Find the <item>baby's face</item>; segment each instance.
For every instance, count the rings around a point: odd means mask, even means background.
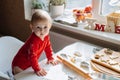
[[[42,22],[38,22],[40,23],[37,23],[33,25],[32,26],[32,30],[38,37],[42,37],[43,38],[47,35],[49,34],[50,27],[48,23]]]

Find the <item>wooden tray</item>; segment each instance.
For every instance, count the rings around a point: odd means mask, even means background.
[[[91,64],[92,68],[96,71],[110,75],[117,77],[119,77],[120,79],[120,74],[117,72],[103,66],[93,62],[91,62]]]
[[[95,66],[97,66],[97,68],[99,67],[101,69],[106,72],[106,69],[110,70],[115,71],[116,73],[120,74],[120,53],[115,51],[117,51],[110,50],[106,48],[103,49],[98,52],[93,57],[91,61],[92,63],[94,63]],[[105,67],[104,69],[101,68],[100,65],[102,66]],[[111,71],[108,71],[109,74]],[[108,53],[107,53],[107,50],[108,50]],[[110,53],[110,52],[112,52]],[[97,58],[99,58],[97,59]],[[97,56],[97,57],[96,57]],[[99,65],[99,66],[98,65]]]

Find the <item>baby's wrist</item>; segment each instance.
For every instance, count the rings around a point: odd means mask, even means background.
[[[53,61],[55,59],[52,57],[47,60],[49,61]]]

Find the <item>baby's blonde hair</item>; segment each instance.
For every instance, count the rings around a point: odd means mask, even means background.
[[[35,22],[47,22],[51,28],[52,22],[52,20],[50,16],[46,11],[42,10],[37,10],[37,12],[36,10],[32,16],[31,21],[32,26],[33,25],[37,23]]]

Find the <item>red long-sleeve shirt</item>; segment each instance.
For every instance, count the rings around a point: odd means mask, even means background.
[[[43,41],[33,33],[32,34],[25,43],[20,49],[17,54],[14,58],[12,64],[12,68],[15,66],[17,66],[24,70],[29,67],[30,67],[31,65],[34,70],[35,71],[39,71],[40,69],[40,67],[38,63],[38,60],[41,55],[43,51],[44,50],[46,54],[46,56],[48,60],[52,60],[53,59],[52,54],[52,50],[49,38],[48,34],[44,39],[44,41]]]

